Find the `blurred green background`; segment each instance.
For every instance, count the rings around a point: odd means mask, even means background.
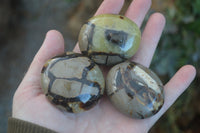
[[[11,114],[12,97],[16,89],[23,77],[33,57],[41,45],[47,31],[51,29],[57,29],[63,34],[66,46],[66,50],[72,50],[76,42],[81,25],[89,18],[93,15],[102,0],[32,0],[1,0],[0,3],[0,73],[0,81],[1,85],[0,92],[0,132],[6,132],[7,123],[7,119]],[[189,88],[163,116],[149,132],[164,133],[183,133],[200,133],[200,92],[199,88],[200,84],[199,80],[200,76],[199,70],[200,66],[200,0],[195,0],[191,1],[187,0],[183,1],[179,0],[152,0],[152,6],[145,19],[144,25],[151,14],[155,12],[160,12],[164,14],[166,18],[166,25],[162,36],[152,62],[151,68],[159,75],[165,84],[175,73],[180,67],[187,64],[191,64],[195,66],[197,70],[197,75],[194,82],[190,86]],[[132,0],[126,0],[122,13],[124,12]]]

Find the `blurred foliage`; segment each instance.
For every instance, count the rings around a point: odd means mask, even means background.
[[[161,38],[159,46],[154,57],[153,64],[153,68],[161,75],[167,75],[171,77],[180,67],[186,64],[192,64],[199,68],[200,64],[200,30],[200,1],[198,0],[191,1],[187,0],[185,1],[179,0],[175,0],[173,4],[168,5],[165,11],[166,23],[166,25],[163,36]]]
[[[161,12],[163,12],[166,18],[166,26],[153,59],[152,68],[160,75],[165,75],[166,81],[175,74],[176,71],[182,66],[187,64],[191,64],[195,66],[197,70],[197,76],[194,82],[189,88],[175,103],[156,124],[152,129],[151,132],[164,133],[170,133],[168,132],[177,133],[200,133],[200,126],[199,128],[200,121],[200,103],[198,102],[200,99],[199,94],[200,96],[200,90],[198,90],[200,81],[200,77],[199,73],[200,67],[200,0],[193,0],[192,2],[188,0],[184,1],[180,0],[169,0],[169,4],[163,8],[165,10]]]

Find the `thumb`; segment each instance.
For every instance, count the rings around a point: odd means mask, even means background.
[[[18,89],[19,89],[27,88],[27,86],[34,86],[38,88],[40,88],[37,86],[40,86],[40,74],[43,67],[43,66],[47,60],[57,55],[64,53],[64,40],[62,35],[58,31],[52,30],[46,34],[46,37],[41,47],[35,56],[25,76]]]

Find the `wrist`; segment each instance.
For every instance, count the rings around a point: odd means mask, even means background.
[[[27,133],[27,132],[31,133],[35,132],[50,133],[54,133],[56,132],[47,128],[33,123],[19,119],[11,117],[8,120],[8,133]]]

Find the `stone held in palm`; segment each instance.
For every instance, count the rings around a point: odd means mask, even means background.
[[[41,75],[41,81],[42,89],[44,93],[51,102],[58,107],[72,113],[78,113],[83,112],[90,109],[95,105],[96,105],[99,100],[102,96],[104,92],[105,84],[104,78],[102,73],[99,67],[91,60],[89,58],[77,53],[67,53],[65,55],[53,58],[46,62],[46,63],[43,68]]]
[[[103,14],[101,15],[95,16],[88,20],[88,22],[82,26],[79,36],[79,45],[81,52],[85,54],[93,60],[98,64],[107,65],[114,65],[118,63],[122,62],[130,58],[135,54],[138,49],[140,42],[141,38],[141,34],[140,30],[136,24],[132,21],[126,17],[121,15],[107,14]]]
[[[111,69],[108,74],[106,82],[106,92],[112,104],[120,111],[128,116],[132,117],[133,118],[143,119],[151,116],[157,113],[161,108],[164,102],[164,98],[163,85],[159,78],[158,77],[153,71],[148,68],[136,63],[128,61],[125,62],[117,65],[112,68]]]

